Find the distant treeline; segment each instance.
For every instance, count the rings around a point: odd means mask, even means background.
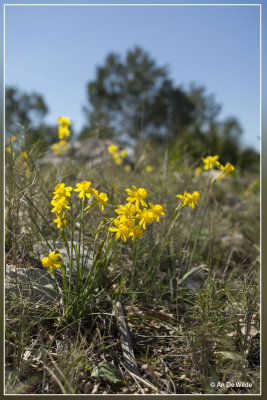
[[[159,67],[150,55],[139,47],[127,51],[124,57],[118,54],[111,53],[107,56],[103,65],[97,67],[95,80],[88,82],[87,87],[87,95],[88,103],[83,107],[86,123],[80,132],[75,132],[80,141],[90,136],[102,138],[108,138],[135,146],[148,140],[158,147],[167,146],[171,149],[185,149],[195,158],[208,154],[219,154],[221,161],[237,163],[243,168],[259,169],[259,155],[254,149],[241,147],[242,129],[238,119],[232,116],[222,120],[218,118],[221,108],[212,94],[207,94],[205,88],[191,83],[187,90],[180,86],[176,86],[170,78],[168,70],[165,66]],[[34,142],[39,141],[43,148],[57,141],[57,126],[49,126],[43,122],[48,108],[42,96],[36,93],[25,93],[14,87],[7,87],[6,92],[6,124],[7,134],[11,134],[18,129],[18,124],[23,125],[28,132],[28,140]]]

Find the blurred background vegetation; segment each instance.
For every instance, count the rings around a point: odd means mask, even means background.
[[[140,47],[136,47],[127,51],[124,56],[113,53],[108,54],[103,65],[97,67],[95,80],[88,82],[86,90],[88,102],[83,107],[86,123],[80,132],[73,132],[76,139],[80,141],[88,137],[108,138],[135,149],[147,142],[154,146],[158,151],[168,149],[170,157],[177,157],[185,151],[196,160],[208,154],[219,154],[222,163],[230,162],[243,169],[259,171],[259,155],[254,149],[245,147],[242,143],[242,128],[239,120],[232,115],[221,121],[220,116],[221,105],[217,103],[214,95],[208,93],[205,87],[192,84],[186,90],[183,85],[175,86],[169,75],[167,68],[158,66],[151,56]],[[6,87],[6,132],[9,136],[15,133],[20,125],[26,129],[28,145],[32,145],[38,141],[42,149],[46,150],[48,146],[57,141],[57,120],[54,126],[47,125],[44,120],[49,108],[41,94],[35,92],[26,93],[15,87]]]

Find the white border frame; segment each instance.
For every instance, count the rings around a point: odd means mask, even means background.
[[[164,4],[160,3],[121,3],[123,4],[115,3],[111,4],[107,3],[93,3],[65,4],[61,3],[53,4],[24,4],[26,3],[17,4],[13,3],[9,4],[4,3],[3,6],[3,51],[4,55],[3,60],[3,118],[4,122],[3,126],[4,130],[4,144],[5,142],[5,7],[22,6],[64,6],[75,7],[79,6],[90,7],[180,7],[178,6],[189,7],[193,6],[196,7],[207,6],[211,7],[222,6],[236,6],[260,7],[260,69],[259,73],[260,77],[260,151],[260,158],[262,155],[262,4],[260,3],[218,3],[214,4],[204,3],[168,3]],[[25,394],[6,394],[4,385],[4,396],[84,396],[136,396],[136,394],[109,394],[105,395],[101,394]],[[262,221],[261,219],[260,228],[260,329],[262,334],[262,246]],[[262,396],[262,335],[260,337],[260,393],[246,394],[231,394],[231,396]],[[213,394],[145,394],[145,396],[224,396],[229,396],[226,394],[217,393],[219,394],[211,393]],[[260,163],[260,199],[262,198],[262,173],[261,160]],[[262,216],[262,205],[260,200],[260,217]],[[5,324],[3,324],[3,339],[5,336]],[[3,267],[3,282],[5,282],[5,271]],[[5,151],[4,153],[3,159],[5,164]],[[5,175],[3,180],[5,189]],[[4,358],[5,360],[5,346],[4,349]],[[5,198],[4,200],[4,210],[5,208]],[[4,286],[4,296],[5,294],[5,284]],[[5,307],[4,309],[4,319],[5,317]]]

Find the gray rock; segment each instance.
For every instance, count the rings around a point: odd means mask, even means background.
[[[94,138],[88,138],[80,142],[76,142],[74,145],[74,158],[80,161],[85,161],[89,162],[91,166],[99,164],[107,160],[109,156],[108,150],[108,146],[113,143],[109,140],[104,139],[102,140]]]
[[[40,268],[19,268],[11,264],[6,264],[5,283],[5,293],[8,301],[12,298],[12,293],[16,295],[16,298],[25,297],[31,298],[35,301],[50,302],[54,301],[58,295],[53,277],[49,272]]]

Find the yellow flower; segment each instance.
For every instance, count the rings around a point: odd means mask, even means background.
[[[86,196],[88,198],[92,197],[91,196],[92,188],[89,186],[91,186],[91,182],[89,181],[83,181],[80,183],[76,184],[77,188],[73,190],[81,193],[79,193],[79,198],[84,198]]]
[[[125,225],[129,228],[130,232],[134,227],[135,223],[135,216],[131,217],[127,217],[124,215],[120,215],[117,219],[120,223]]]
[[[146,165],[145,171],[147,172],[151,172],[153,170],[152,166],[148,165],[147,167]]]
[[[70,134],[71,133],[69,129],[68,130],[68,126],[61,126],[61,124],[58,128],[58,135],[60,140],[63,140],[67,138]]]
[[[202,159],[202,160],[204,163],[204,170],[214,169],[215,167],[220,168],[221,164],[217,161],[219,157],[220,156],[217,155],[213,156],[209,156],[205,158]]]
[[[140,203],[145,207],[147,207],[147,205],[143,199],[144,199],[147,197],[147,193],[145,189],[143,188],[141,188],[137,189],[133,184],[132,189],[126,189],[126,191],[129,196],[127,199],[127,201],[131,202],[135,202],[136,208],[139,209],[139,205]]]
[[[115,161],[115,162],[117,165],[121,165],[122,164],[122,160],[120,158],[116,158]]]
[[[128,157],[127,156],[128,154],[126,150],[124,149],[119,152],[121,153],[119,153],[122,158]]]
[[[17,137],[15,136],[11,136],[10,139],[11,143],[14,143],[17,139]]]
[[[116,164],[119,165],[123,162],[122,161],[118,153],[112,153],[112,156]]]
[[[12,148],[10,147],[12,146],[6,146],[6,151],[9,153],[11,153]]]
[[[197,167],[195,170],[195,176],[197,179],[200,175],[202,171],[202,168],[201,167]]]
[[[155,220],[158,222],[159,222],[159,217],[161,214],[161,216],[165,215],[163,206],[161,205],[154,205],[151,203],[149,203],[150,208],[154,215]]]
[[[187,193],[189,192],[184,192],[184,195],[178,195],[175,197],[181,198],[183,201],[183,205],[188,205],[192,207],[194,210],[196,204],[200,197],[200,195],[196,190],[193,194]]]
[[[126,172],[130,172],[131,170],[131,166],[129,165],[125,165],[124,170]]]
[[[58,118],[58,123],[63,126],[65,127],[69,127],[70,123],[71,125],[70,118],[68,117],[62,117],[64,116]]]
[[[22,151],[24,152],[21,152],[21,157],[25,159],[29,158],[28,157],[28,155],[26,151]]]
[[[57,249],[55,251],[50,253],[48,256],[49,257],[43,257],[41,260],[43,266],[47,268],[52,275],[53,270],[54,266],[55,268],[59,268],[62,267],[62,263],[61,263],[57,261],[61,261],[60,259],[60,255]]]
[[[146,229],[146,223],[152,223],[154,219],[154,213],[149,209],[144,208],[141,212],[141,209],[138,213],[138,214],[137,218],[140,219],[139,225],[143,227],[143,229]]]
[[[51,200],[51,204],[55,207],[50,211],[52,212],[61,213],[61,212],[63,208],[70,209],[68,200],[64,197],[60,197],[60,198]]]
[[[56,215],[57,215],[57,218],[52,221],[57,224],[57,228],[59,228],[64,224],[65,227],[66,225],[66,221],[65,212],[63,212],[61,216],[58,212]]]
[[[136,207],[131,203],[127,203],[125,206],[121,205],[119,205],[119,208],[114,210],[116,213],[124,215],[127,217],[131,217],[136,211]]]
[[[98,195],[98,190],[94,189],[91,189],[92,193],[96,199],[99,204],[100,209],[103,211],[104,209],[104,205],[107,205],[108,198],[107,194],[102,192],[99,194]]]
[[[123,223],[122,223],[117,219],[114,220],[115,227],[111,227],[108,229],[112,232],[116,232],[115,239],[118,240],[121,238],[125,243],[127,239],[130,235],[131,231],[127,225]]]
[[[143,235],[143,231],[142,230],[139,226],[135,226],[130,233],[130,236],[132,236],[132,240],[134,243],[136,236],[137,238],[142,236]]]
[[[60,140],[59,143],[62,148],[66,151],[68,150],[68,148],[67,144],[65,140]]]
[[[67,187],[66,188],[64,183],[60,183],[55,186],[55,190],[54,195],[55,193],[54,199],[67,196],[67,197],[71,196],[70,192],[74,189],[71,186]]]
[[[118,150],[118,146],[116,145],[110,145],[108,148],[109,153],[112,154],[114,153]]]
[[[60,148],[58,143],[54,143],[53,145],[52,143],[52,148],[54,152],[55,155],[60,155],[61,153]]]
[[[235,168],[234,167],[231,163],[227,162],[225,166],[221,166],[222,172],[227,176],[229,176],[232,171],[234,171]]]

